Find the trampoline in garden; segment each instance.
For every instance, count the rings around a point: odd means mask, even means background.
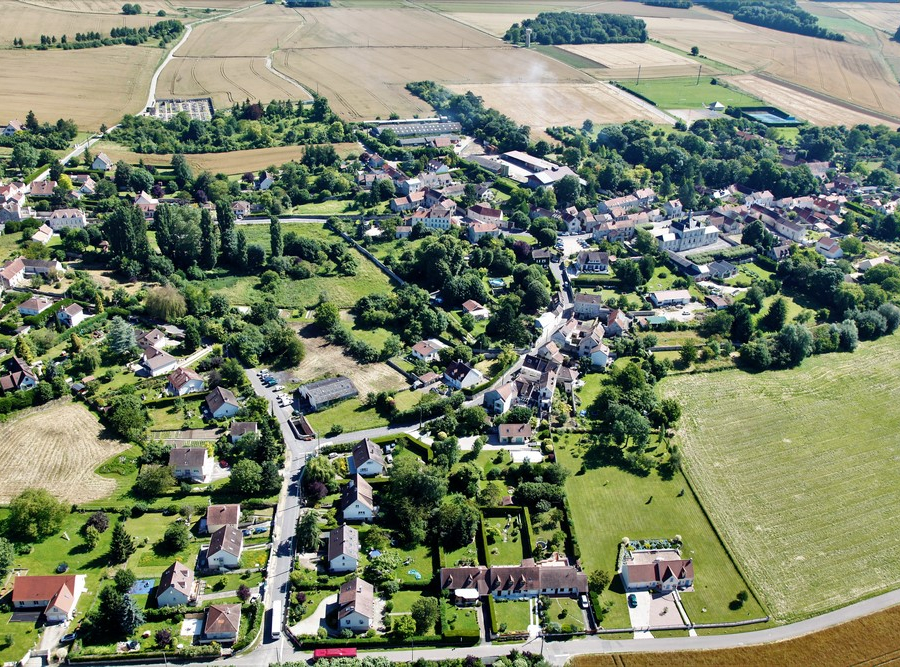
[[[153,588],[155,583],[155,579],[143,579],[135,582],[129,591],[129,594],[136,595],[148,594]]]

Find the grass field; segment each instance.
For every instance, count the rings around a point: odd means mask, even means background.
[[[489,557],[492,565],[518,565],[526,556],[521,538],[521,530],[514,521],[507,530],[507,519],[503,516],[484,519],[485,528],[494,527],[499,531],[499,535],[493,543],[488,543]],[[530,557],[531,553],[526,555]]]
[[[508,633],[521,633],[526,632],[531,621],[530,604],[527,600],[520,600],[518,601],[508,601],[496,602],[493,607],[496,613],[495,623],[499,627],[505,625],[505,629],[501,630],[501,634]]]
[[[84,502],[103,498],[116,490],[115,482],[95,474],[94,469],[116,453],[126,450],[127,446],[107,435],[95,417],[82,405],[63,400],[53,402],[42,408],[20,413],[23,415],[0,426],[0,502],[6,503],[25,488],[34,487],[46,488],[57,497],[68,502]]]
[[[741,610],[731,610],[728,605],[746,586],[683,477],[678,473],[670,480],[664,480],[655,471],[646,477],[639,477],[613,466],[604,465],[589,453],[585,459],[585,472],[577,472],[583,460],[572,436],[568,436],[568,444],[557,446],[558,461],[573,473],[565,483],[584,566],[587,571],[602,569],[614,574],[619,541],[624,537],[632,539],[670,538],[680,534],[684,541],[683,557],[695,559],[695,591],[682,594],[683,605],[694,623],[733,621],[763,617],[765,613],[752,597]],[[626,601],[619,584],[614,582],[611,589],[603,594],[603,600],[613,605],[603,624],[609,628],[630,627]]]
[[[887,665],[896,663],[900,641],[900,608],[896,607],[863,618],[795,639],[727,650],[681,651],[674,653],[623,653],[612,655],[579,656],[572,658],[569,664],[573,667],[657,667],[663,664],[676,664],[682,667],[736,667],[782,665],[815,665],[819,667],[844,667],[848,665]]]
[[[900,413],[895,409],[900,396],[900,338],[894,336],[863,345],[853,354],[813,357],[796,370],[749,375],[734,371],[686,376],[664,380],[663,393],[679,400],[685,413],[679,428],[687,470],[708,513],[772,613],[782,621],[813,615],[895,587],[900,555],[895,547],[900,538],[893,509],[898,503]],[[829,570],[852,569],[855,575],[839,582],[820,577],[814,564],[823,562],[827,558]]]
[[[376,413],[373,409],[364,407],[359,399],[354,398],[342,402],[325,410],[307,415],[307,419],[314,430],[324,438],[331,426],[337,424],[343,426],[345,431],[353,431],[384,427],[388,425],[388,421]]]
[[[641,79],[640,84],[633,80],[620,80],[620,85],[653,101],[661,108],[668,109],[694,108],[717,101],[728,106],[750,106],[760,104],[760,100],[735,90],[712,84],[710,77],[701,77],[698,85],[696,77],[676,77],[660,79]]]

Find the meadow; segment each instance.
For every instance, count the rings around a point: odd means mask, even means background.
[[[711,78],[707,76],[699,77],[683,77],[652,79],[642,78],[638,84],[637,80],[620,80],[619,84],[631,91],[651,100],[660,108],[669,109],[684,109],[700,107],[717,101],[727,106],[752,106],[761,104],[759,99],[736,90],[713,84]]]
[[[812,357],[798,369],[749,375],[736,370],[672,377],[662,383],[662,393],[679,401],[684,411],[678,433],[684,455],[684,466],[708,514],[770,612],[779,620],[789,621],[817,614],[896,587],[900,535],[893,514],[900,498],[897,482],[900,477],[900,415],[895,408],[900,398],[900,339],[896,335],[862,345],[855,353]],[[854,576],[836,582],[812,566],[825,560],[830,570],[853,570]]]

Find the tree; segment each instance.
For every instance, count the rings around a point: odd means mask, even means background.
[[[117,571],[114,577],[114,584],[117,590],[121,593],[126,593],[130,590],[137,580],[136,576],[129,568],[124,568]]]
[[[13,545],[7,538],[0,537],[0,577],[5,577],[13,565],[15,557],[15,550]]]
[[[615,275],[619,280],[624,292],[633,292],[645,281],[639,265],[637,261],[627,259],[616,262],[615,267]]]
[[[137,547],[132,536],[126,530],[122,521],[118,521],[113,529],[109,554],[109,559],[112,564],[117,564],[126,562],[131,555],[136,551]]]
[[[775,359],[779,365],[786,367],[792,367],[800,364],[813,350],[813,336],[807,328],[801,325],[789,324],[782,328],[775,337],[776,347]]]
[[[163,205],[159,205],[154,215],[157,243],[163,256],[169,258],[177,268],[185,269],[189,267],[199,258],[202,248],[201,215],[197,208]]]
[[[238,256],[238,245],[237,232],[235,226],[235,215],[231,206],[226,203],[217,206],[217,219],[219,227],[221,248],[221,254],[227,263],[235,263]]]
[[[415,623],[416,635],[424,635],[428,633],[436,623],[439,613],[439,608],[438,599],[431,597],[420,597],[415,600],[411,607],[411,615]]]
[[[131,394],[116,395],[110,402],[109,421],[111,427],[122,437],[127,440],[139,442],[143,440],[146,430],[149,425],[149,417],[145,407],[138,396]]]
[[[771,331],[780,331],[786,322],[787,314],[787,301],[780,296],[772,301],[766,314],[762,317],[761,322],[762,326]]]
[[[194,352],[200,347],[202,340],[199,323],[197,319],[193,317],[189,317],[185,319],[184,326],[184,348],[186,352]]]
[[[97,511],[91,515],[86,523],[86,527],[93,527],[100,533],[105,532],[109,526],[109,517],[107,513],[103,511]]]
[[[260,465],[254,461],[249,459],[244,459],[239,461],[233,466],[229,485],[239,493],[245,496],[251,496],[259,491],[261,487],[262,477],[262,469]]]
[[[176,521],[168,526],[164,533],[163,542],[164,548],[170,553],[177,553],[187,548],[191,541],[191,536],[190,531],[187,525],[184,521]]]
[[[41,540],[57,532],[61,527],[67,512],[67,507],[62,503],[58,501],[45,489],[28,488],[24,490],[10,502],[7,524],[8,531],[11,536],[32,541]]]
[[[317,552],[321,544],[321,530],[318,519],[317,513],[313,510],[309,510],[303,515],[298,523],[296,532],[297,546],[298,550],[305,553]]]
[[[186,189],[187,185],[193,180],[193,176],[192,171],[184,156],[180,154],[174,154],[171,161],[172,172],[179,189]]]
[[[265,249],[259,244],[254,243],[246,246],[246,257],[245,262],[247,270],[254,273],[259,271],[265,263]],[[240,244],[240,239],[244,232],[239,232],[239,246]]]
[[[737,302],[730,307],[730,311],[734,319],[731,328],[731,339],[737,343],[742,343],[746,342],[751,338],[754,328],[753,320],[749,309],[745,303]]]
[[[590,591],[599,595],[608,587],[611,581],[609,573],[604,570],[594,570],[588,575],[588,580]]]
[[[201,212],[200,229],[200,234],[201,244],[198,262],[201,268],[208,270],[213,269],[216,265],[219,251],[218,244],[218,233],[211,216],[210,211],[204,208]]]
[[[143,612],[138,607],[132,596],[124,595],[119,613],[119,627],[123,636],[130,636],[140,626],[144,624],[145,620]]]
[[[171,631],[165,628],[163,628],[156,631],[154,635],[154,640],[157,647],[163,649],[168,647],[172,641],[172,635]]]
[[[445,497],[438,510],[435,521],[439,542],[457,548],[471,543],[474,538],[478,526],[480,515],[477,508],[470,500],[459,494],[455,494]]]
[[[416,621],[410,616],[402,615],[395,618],[393,622],[392,631],[394,635],[403,640],[414,635],[416,631]]]
[[[270,216],[270,233],[271,255],[274,257],[282,257],[284,246],[282,235],[281,223],[278,217],[274,216]]]
[[[682,345],[679,353],[682,364],[687,368],[697,360],[698,353],[696,344],[693,341],[689,340]]]
[[[87,525],[84,529],[83,534],[86,546],[89,551],[93,551],[96,547],[100,539],[100,533],[97,528],[91,525]]]
[[[105,339],[105,343],[110,352],[118,358],[122,358],[130,355],[137,346],[135,331],[133,326],[118,315],[111,320],[109,331]]]
[[[170,322],[184,317],[187,311],[187,307],[185,299],[180,292],[170,285],[152,289],[147,295],[145,303],[145,309],[148,315],[165,322]]]
[[[29,363],[34,363],[35,356],[31,346],[26,336],[18,336],[16,340],[15,349],[15,355]]]
[[[699,47],[697,46],[692,46],[690,50],[691,55],[694,56],[698,56],[699,54]]]
[[[252,594],[250,588],[245,584],[243,583],[238,586],[237,592],[237,597],[243,602],[247,602],[250,598]]]
[[[558,203],[562,204],[571,205],[581,195],[581,186],[577,176],[569,175],[559,180],[556,184],[554,188]]]
[[[328,302],[323,302],[317,306],[314,317],[316,325],[325,332],[331,331],[339,321],[339,310],[335,304]]]

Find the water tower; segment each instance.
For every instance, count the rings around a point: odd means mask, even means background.
[[[526,48],[530,48],[531,41],[532,29],[530,28],[526,28],[525,31],[525,44]]]

